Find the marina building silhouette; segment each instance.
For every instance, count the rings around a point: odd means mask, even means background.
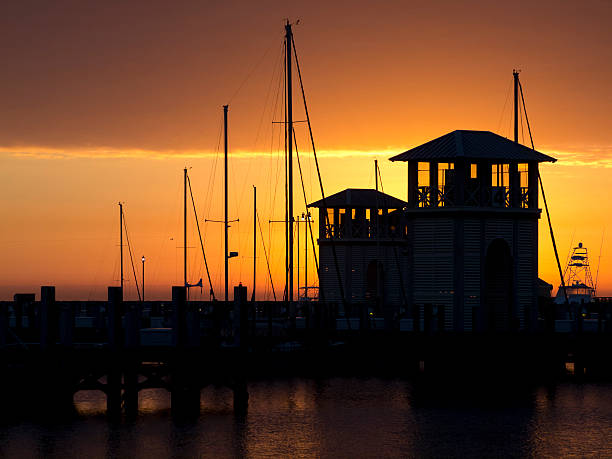
[[[542,212],[538,205],[539,162],[555,162],[553,158],[488,131],[456,130],[390,158],[391,162],[407,162],[407,202],[374,190],[348,189],[309,205],[319,209],[319,239],[321,300],[343,302],[347,308],[366,304],[369,316],[388,315],[412,319],[413,327],[437,328],[452,331],[514,331],[535,329],[537,318],[538,278],[538,221]]]

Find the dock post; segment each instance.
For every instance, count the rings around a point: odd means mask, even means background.
[[[186,339],[188,347],[192,348],[196,348],[200,346],[200,336],[201,332],[200,317],[200,313],[196,305],[191,304],[187,304],[186,309]]]
[[[73,338],[74,318],[73,309],[71,304],[63,304],[59,309],[59,332],[60,344],[64,347],[71,347],[73,343]]]
[[[248,307],[249,305],[247,301],[247,288],[241,284],[234,287],[233,323],[235,342],[241,349],[248,345]]]
[[[107,397],[107,415],[114,418],[120,416],[121,410],[121,394],[122,384],[121,363],[120,363],[122,342],[121,329],[122,287],[108,287],[108,339],[110,351],[109,355],[107,381],[106,393]]]
[[[172,286],[173,319],[172,329],[173,347],[183,347],[186,343],[186,287],[180,286]]]
[[[197,369],[193,358],[192,339],[195,339],[190,334],[190,328],[194,325],[189,323],[189,319],[193,319],[193,314],[188,314],[188,306],[186,300],[186,286],[172,286],[173,315],[173,329],[172,333],[174,350],[173,355],[172,366],[171,409],[173,416],[194,418],[200,413],[200,387],[197,375]],[[198,329],[198,340],[199,338],[199,327]]]
[[[137,416],[138,412],[138,370],[140,365],[140,361],[138,357],[139,333],[140,304],[131,303],[126,307],[125,322],[125,345],[126,355],[123,373],[125,390],[124,391],[124,406],[126,416],[133,418]]]
[[[125,347],[129,349],[133,349],[138,347],[140,339],[139,334],[140,329],[139,324],[139,317],[140,313],[138,304],[131,303],[126,307],[125,318]]]
[[[249,396],[247,388],[247,382],[245,366],[246,362],[245,356],[248,349],[249,339],[248,333],[249,329],[248,321],[249,317],[248,310],[249,304],[247,301],[247,287],[240,285],[234,287],[234,316],[235,342],[238,347],[237,352],[234,356],[233,369],[233,386],[232,384],[234,411],[238,414],[244,414],[248,409],[248,400]]]
[[[55,286],[41,286],[41,292],[40,315],[40,344],[42,349],[48,349],[56,344],[57,340],[58,319],[57,308],[55,301]]]

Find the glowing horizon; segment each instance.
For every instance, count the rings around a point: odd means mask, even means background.
[[[600,2],[507,5],[475,0],[468,5],[442,0],[436,5],[407,5],[403,2],[353,2],[351,8],[328,2],[260,4],[241,2],[216,5],[198,2],[178,8],[153,0],[144,9],[135,4],[82,4],[77,2],[35,9],[17,1],[7,6],[0,25],[6,35],[5,64],[9,70],[0,75],[0,209],[0,300],[21,291],[39,292],[40,285],[56,285],[58,299],[105,299],[107,285],[117,285],[117,201],[124,201],[136,257],[147,255],[147,297],[170,298],[170,286],[182,284],[182,254],[176,243],[182,224],[182,168],[189,166],[200,218],[219,219],[222,215],[221,105],[230,105],[230,211],[240,222],[230,228],[231,247],[241,255],[230,261],[231,285],[251,283],[251,185],[258,186],[258,206],[277,292],[284,278],[283,226],[265,222],[283,218],[283,133],[278,121],[282,119],[282,40],[284,17],[301,18],[294,32],[326,194],[350,187],[374,187],[372,159],[379,159],[385,192],[406,200],[406,165],[388,162],[391,156],[456,129],[488,130],[509,137],[511,130],[511,70],[519,67],[537,150],[557,158],[558,162],[540,166],[562,264],[572,240],[585,242],[595,264],[612,205],[607,202],[609,170],[612,166],[612,134],[609,129],[612,34],[608,25],[612,5]],[[218,298],[222,282],[222,233],[220,225],[200,221]],[[300,122],[295,126],[309,202],[320,197],[306,125]],[[558,276],[544,215],[539,225],[539,276],[557,287]],[[599,277],[599,294],[612,296],[612,260],[608,260],[604,238]],[[190,244],[190,280],[204,278],[198,244]],[[259,255],[258,295],[270,298],[265,261]],[[294,119],[304,121],[305,115],[296,81]],[[295,209],[303,212],[303,199],[295,163]],[[131,281],[127,286],[126,298],[136,297]],[[527,145],[526,125],[521,125],[521,142]],[[310,259],[309,279],[316,278]],[[191,224],[189,241],[197,237]]]

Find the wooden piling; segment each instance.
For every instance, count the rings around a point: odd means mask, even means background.
[[[59,320],[59,317],[55,300],[55,286],[42,286],[41,289],[40,316],[40,344],[42,349],[48,349],[55,345],[57,341]]]
[[[186,287],[182,286],[172,286],[173,319],[172,328],[173,346],[179,348],[184,347],[187,342],[187,337],[186,300]]]
[[[240,347],[248,346],[248,329],[249,331],[248,322],[248,308],[249,304],[247,301],[247,287],[240,285],[234,287],[233,321],[235,344]]]
[[[197,375],[194,348],[197,340],[199,342],[199,313],[197,317],[197,327],[194,323],[197,315],[192,311],[188,314],[188,306],[186,300],[186,286],[172,286],[173,315],[173,343],[174,349],[172,363],[171,407],[173,416],[194,418],[200,413],[200,384]]]
[[[107,375],[106,393],[107,399],[107,416],[114,418],[120,416],[121,412],[121,392],[122,388],[121,359],[121,350],[123,342],[121,330],[122,287],[108,287],[108,302],[107,306],[108,318],[108,331],[109,357]]]
[[[124,408],[126,416],[130,418],[136,417],[138,413],[138,372],[140,365],[140,360],[138,356],[138,347],[140,343],[140,327],[139,323],[140,315],[140,303],[136,304],[133,303],[126,307],[125,322],[125,332],[123,367],[124,391]]]

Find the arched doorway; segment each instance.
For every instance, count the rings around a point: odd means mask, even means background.
[[[512,308],[514,296],[513,287],[513,262],[510,249],[506,241],[502,239],[495,239],[490,244],[487,251],[485,265],[485,308],[487,320],[486,324],[489,331],[509,331],[512,319]]]
[[[382,264],[377,260],[373,260],[368,263],[366,274],[366,287],[365,298],[371,305],[376,312],[380,312],[383,293],[383,271]]]

